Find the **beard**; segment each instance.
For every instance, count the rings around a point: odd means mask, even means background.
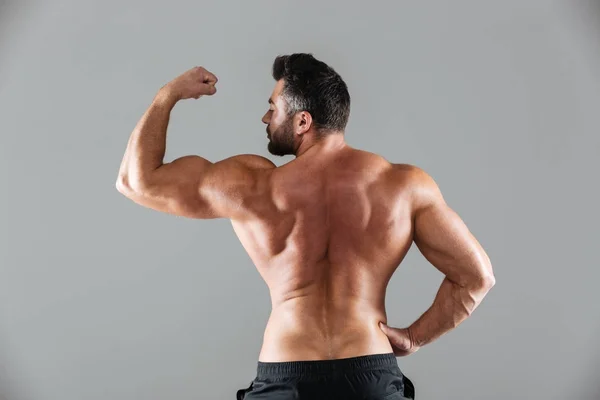
[[[294,142],[293,125],[292,127],[293,122],[292,118],[288,117],[270,136],[270,140],[268,146],[268,151],[272,154],[278,156],[292,155],[295,154]],[[268,126],[267,129],[267,134],[268,133]]]

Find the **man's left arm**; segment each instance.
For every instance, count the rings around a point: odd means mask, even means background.
[[[215,163],[195,155],[185,156],[168,163],[162,163],[165,154],[167,129],[171,112],[178,100],[215,94],[216,77],[200,66],[188,71],[160,89],[150,106],[136,126],[130,138],[120,169],[116,185],[119,192],[139,204],[159,211],[191,218],[224,218],[241,219],[245,217],[252,200],[265,201],[264,197],[269,196],[269,181],[270,172],[275,166],[271,161],[261,156],[246,154],[234,156]]]

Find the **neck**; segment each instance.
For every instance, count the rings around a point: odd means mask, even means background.
[[[315,151],[322,151],[327,152],[340,150],[346,146],[345,140],[343,132],[333,132],[335,133],[330,133],[319,139],[314,136],[307,138],[306,135],[298,147],[296,153],[296,158],[308,153],[311,153]]]

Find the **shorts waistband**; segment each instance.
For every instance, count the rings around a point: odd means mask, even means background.
[[[316,374],[333,374],[331,373],[362,371],[375,369],[398,368],[396,357],[393,353],[386,353],[384,354],[378,354],[331,360],[318,360],[298,361],[276,362],[258,362],[257,371],[257,378],[262,379],[284,375],[287,376],[292,376]]]

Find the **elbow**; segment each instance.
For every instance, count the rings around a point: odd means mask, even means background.
[[[469,282],[466,286],[476,291],[480,291],[487,292],[495,285],[496,281],[495,277],[490,266],[489,268],[482,269],[486,272],[482,272],[471,278]]]
[[[485,272],[483,281],[485,285],[488,290],[492,288],[495,284],[496,282],[491,263],[491,262],[488,256],[487,258],[488,262],[487,261],[486,274]]]
[[[489,290],[494,286],[496,282],[495,278],[496,277],[492,274],[482,278],[482,285],[484,289]]]
[[[490,274],[485,274],[480,276],[473,280],[473,281],[471,285],[474,289],[487,292],[488,291],[494,286],[496,282],[495,277],[492,273],[488,273]]]
[[[491,262],[489,258],[486,253],[485,257],[485,261],[480,264],[483,265],[479,269],[480,272],[474,282],[475,286],[479,289],[487,291],[491,289],[495,284],[496,282]]]
[[[136,182],[131,180],[128,176],[120,175],[117,179],[115,185],[118,192],[126,196],[134,192],[139,192],[141,189],[141,185]]]

